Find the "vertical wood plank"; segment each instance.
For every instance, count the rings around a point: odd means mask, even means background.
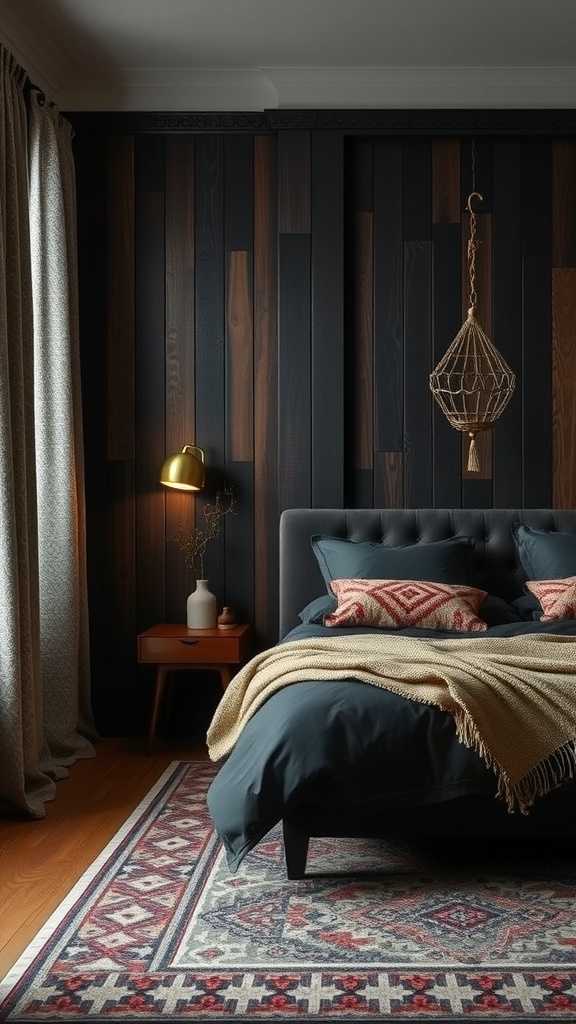
[[[500,352],[518,376],[522,370],[522,319],[523,305],[522,282],[522,254],[521,193],[519,185],[522,179],[521,147],[519,143],[499,141],[494,145],[494,174],[495,198],[493,267],[494,301],[494,341]],[[522,436],[523,411],[522,389],[518,387],[508,407],[495,427],[494,436],[494,499],[496,507],[522,508],[523,492]]]
[[[565,140],[555,142],[553,146],[553,266],[557,268],[576,266],[576,142]]]
[[[233,251],[228,253],[227,298],[227,328],[228,346],[227,377],[228,457],[229,461],[252,462],[254,450],[253,427],[253,345],[251,276],[249,262],[250,254],[246,251]]]
[[[254,464],[255,598],[255,624],[259,643],[270,645],[277,640],[278,622],[278,528],[277,463],[278,423],[277,399],[278,385],[276,214],[277,203],[276,186],[276,140],[270,136],[256,136],[254,153],[254,425],[255,441]]]
[[[374,446],[377,451],[402,450],[404,442],[403,431],[403,238],[402,219],[403,197],[402,174],[402,150],[399,142],[378,139],[374,145]]]
[[[311,503],[311,417],[310,352],[310,239],[308,235],[296,234],[280,235],[279,250],[279,436],[278,450],[279,480],[278,486],[280,510],[291,507],[309,507]]]
[[[455,139],[434,139],[432,145],[432,218],[434,224],[453,224],[461,222],[460,162],[461,158],[459,141]]]
[[[373,214],[369,212],[358,212],[355,217],[354,263],[355,273],[352,283],[352,298],[354,315],[351,352],[352,412],[352,459],[355,470],[368,470],[372,476],[374,442],[373,419],[373,331],[374,309],[373,234]],[[361,497],[368,502],[368,506],[372,506],[372,486],[369,493]]]
[[[278,230],[280,234],[288,233],[307,234],[311,229],[311,176],[310,131],[281,131],[278,137]]]
[[[107,459],[134,459],[134,143],[133,137],[115,136],[108,140],[107,153],[107,195],[108,271],[106,339],[107,393],[106,397],[107,419]]]
[[[429,240],[431,236],[432,210],[431,197],[432,190],[431,143],[426,140],[409,139],[404,142],[403,149],[402,168],[404,200],[403,205],[403,237],[405,242]]]
[[[551,366],[552,362],[551,291],[552,219],[551,212],[552,175],[551,146],[548,141],[527,141],[523,147],[524,155],[522,181],[522,217],[524,240],[523,321],[523,360],[519,385],[523,392],[524,414],[523,425],[524,507],[550,507],[552,500],[552,393]]]
[[[157,481],[165,450],[165,341],[165,268],[164,257],[165,235],[164,189],[165,185],[165,161],[164,138],[152,135],[137,137],[135,151],[136,191],[135,203],[136,219],[136,261],[135,276],[137,353],[136,358],[136,449],[135,470],[137,501],[136,530],[137,572],[137,626],[141,630],[165,618],[165,510],[163,490]]]
[[[225,335],[224,195],[223,141],[220,135],[205,135],[196,137],[196,198],[195,202],[196,244],[196,441],[206,451],[207,469],[207,487],[197,498],[197,516],[200,523],[205,505],[213,501],[215,492],[223,487],[225,460]],[[222,604],[225,592],[225,535],[221,534],[209,547],[205,570],[213,591]]]
[[[186,443],[195,443],[195,302],[194,141],[188,137],[166,140],[166,319],[165,438],[166,454],[177,451]],[[182,552],[176,546],[174,539],[179,530],[191,532],[195,524],[196,496],[167,489],[165,495],[166,521],[166,615],[169,621],[183,622],[186,611],[186,598],[192,588],[192,572],[186,569]]]
[[[343,236],[344,229],[343,192],[343,137],[335,132],[314,133],[312,140],[312,352],[311,364],[312,432],[312,503],[314,507],[339,507],[343,504],[344,482],[344,405]]]
[[[224,218],[227,267],[226,290],[226,479],[238,498],[235,514],[228,517],[225,526],[225,559],[226,601],[235,608],[241,619],[252,621],[254,593],[254,478],[253,467],[254,445],[254,386],[252,282],[253,224],[253,136],[236,134],[224,137]]]
[[[434,300],[433,323],[433,364],[436,365],[447,349],[460,327],[461,319],[460,265],[461,257],[461,229],[458,223],[438,223],[433,226],[433,278]],[[461,436],[450,425],[438,404],[433,401],[433,471],[434,503],[436,507],[459,507],[461,503]]]
[[[576,403],[574,395],[574,382],[576,378],[576,268],[557,268],[552,271],[553,295],[553,489],[554,508],[576,508]]]
[[[404,508],[404,454],[400,452],[374,452],[374,507],[379,508]]]
[[[408,508],[429,508],[433,501],[432,446],[432,397],[429,387],[429,377],[432,367],[432,246],[430,242],[420,241],[405,242],[404,335],[404,345],[406,369],[404,380],[405,424],[405,501]]]

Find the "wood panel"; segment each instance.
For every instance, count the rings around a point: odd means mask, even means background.
[[[277,604],[278,557],[277,438],[278,425],[277,398],[278,354],[277,350],[276,253],[276,140],[269,136],[256,136],[254,153],[254,426],[255,440],[254,463],[255,599],[255,626],[259,643],[272,644],[277,636],[278,609]]]
[[[404,454],[400,452],[382,452],[376,451],[374,455],[374,508],[401,508],[405,505],[404,492]]]
[[[177,451],[186,443],[195,444],[195,201],[195,148],[192,138],[166,140],[166,243],[165,410],[165,446],[167,454]],[[186,569],[182,553],[175,544],[175,537],[179,531],[192,531],[195,524],[196,499],[190,494],[167,489],[165,495],[166,525],[166,617],[172,621],[183,621],[187,597],[193,585],[191,570]]]
[[[224,138],[224,220],[226,259],[226,354],[225,377],[226,455],[225,476],[237,499],[235,512],[225,522],[225,594],[220,598],[230,604],[243,621],[252,621],[254,596],[254,469],[254,362],[252,274],[253,234],[253,138],[238,135]]]
[[[552,167],[550,142],[527,142],[523,147],[522,176],[522,215],[524,246],[523,279],[523,357],[519,384],[524,408],[523,433],[524,507],[550,507],[552,500],[552,441],[551,298],[552,204]]]
[[[494,192],[493,309],[493,341],[512,369],[519,375],[522,371],[523,348],[522,341],[522,325],[523,307],[522,284],[523,269],[521,204],[522,156],[520,142],[497,142],[494,147]],[[522,507],[523,493],[523,453],[522,434],[523,414],[522,389],[519,387],[494,430],[494,502],[497,507]]]
[[[249,257],[250,253],[246,251],[233,251],[228,254],[227,293],[227,381],[228,457],[230,461],[251,462],[254,454],[253,419],[253,339],[251,278]]]
[[[215,492],[225,484],[226,440],[225,389],[225,269],[224,226],[224,173],[223,140],[219,135],[196,138],[196,196],[195,200],[196,228],[196,438],[207,454],[207,488],[197,498],[197,516],[200,523],[205,505],[213,501]],[[210,546],[206,559],[206,573],[212,588],[222,601],[225,590],[225,540],[222,534]]]
[[[161,137],[147,136],[137,138],[135,153],[136,188],[135,201],[136,231],[135,264],[136,336],[138,340],[135,368],[136,406],[136,439],[135,480],[137,500],[136,509],[136,583],[137,629],[143,629],[152,622],[162,620],[165,612],[165,495],[157,480],[165,450],[165,209],[165,143]]]
[[[354,316],[353,325],[353,357],[351,361],[352,395],[352,443],[351,460],[356,469],[372,471],[374,444],[373,400],[374,394],[374,337],[374,275],[373,252],[373,214],[369,212],[358,212],[355,217],[354,262],[355,273],[351,284]],[[371,493],[369,503],[373,502]]]
[[[557,268],[552,271],[553,295],[553,450],[554,508],[576,508],[576,406],[574,382],[576,378],[576,268]]]
[[[461,219],[460,162],[461,158],[459,141],[454,139],[435,139],[432,144],[432,218],[434,224],[459,223]]]
[[[404,345],[406,369],[404,380],[405,424],[405,501],[408,508],[422,508],[431,507],[433,500],[432,447],[432,397],[429,387],[429,376],[432,369],[432,244],[425,241],[405,242],[404,335]]]
[[[278,142],[278,230],[280,234],[288,233],[305,234],[310,232],[311,222],[311,177],[310,132],[287,131],[280,134]]]
[[[557,268],[576,266],[576,142],[565,140],[554,142],[553,147],[553,252],[552,265]]]
[[[377,451],[403,450],[403,356],[403,242],[402,211],[403,207],[402,148],[399,142],[377,140],[374,145],[374,444]]]
[[[460,327],[461,319],[460,271],[461,257],[461,229],[459,223],[438,223],[433,226],[432,242],[433,250],[433,345],[432,362],[434,367],[445,352]],[[461,436],[450,425],[435,400],[433,406],[433,494],[435,507],[459,507],[461,503]]]
[[[106,353],[107,459],[134,459],[135,446],[134,433],[134,351],[134,138],[118,136],[109,140],[107,151],[107,209],[108,243],[107,280]]]
[[[311,420],[310,329],[310,237],[302,234],[286,234],[279,237],[279,381],[278,494],[280,510],[291,507],[309,507],[311,503]]]
[[[312,506],[317,507],[338,507],[342,505],[344,493],[344,367],[343,268],[344,201],[343,184],[343,140],[341,134],[329,132],[314,136],[312,146],[312,207],[311,226],[313,242],[311,271],[312,307],[311,367],[312,437]]]

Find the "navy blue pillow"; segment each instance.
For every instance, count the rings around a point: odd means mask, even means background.
[[[542,610],[539,602],[532,593],[527,593],[513,600],[512,604],[518,613],[517,618],[524,621],[539,620],[542,613]]]
[[[337,601],[335,597],[326,595],[322,595],[309,603],[299,614],[299,618],[303,624],[323,624],[324,616],[334,611],[337,606]]]
[[[519,560],[529,580],[560,579],[576,575],[576,534],[538,530],[519,525],[514,534]]]
[[[330,582],[334,579],[399,579],[422,580],[455,584],[472,585],[474,547],[471,538],[459,537],[437,542],[410,544],[396,547],[368,541],[354,542],[317,535],[311,538],[312,547],[327,587],[330,594]]]

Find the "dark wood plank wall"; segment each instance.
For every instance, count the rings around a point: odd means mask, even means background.
[[[495,431],[479,437],[480,474],[466,471],[467,447],[435,406],[427,387],[428,374],[457,332],[469,306],[466,255],[468,223],[464,202],[472,187],[471,141],[444,138],[351,140],[347,148],[346,285],[346,426],[356,441],[347,445],[346,502],[349,506],[530,507],[576,504],[576,475],[567,456],[576,439],[576,403],[573,397],[575,334],[573,324],[576,211],[576,145],[542,139],[481,139],[476,146],[476,187],[485,197],[479,206],[478,231],[481,242],[477,269],[480,315],[485,328],[518,375],[517,392]],[[554,314],[554,359],[551,333]]]
[[[576,372],[576,143],[539,137],[481,138],[476,146],[477,188],[486,196],[479,217],[478,285],[482,323],[518,374],[518,390],[496,431],[480,441],[480,474],[467,473],[465,446],[436,409],[428,389],[428,374],[460,326],[467,307],[465,198],[471,187],[470,137],[347,137],[339,130],[292,129],[269,133],[109,134],[77,132],[81,294],[91,609],[97,702],[103,709],[119,685],[129,702],[137,701],[141,677],[135,666],[135,632],[157,620],[182,620],[192,581],[173,539],[180,526],[193,527],[217,487],[228,482],[238,494],[238,510],[207,559],[207,574],[218,597],[255,623],[259,644],[273,643],[277,630],[278,515],[291,506],[576,506],[576,404],[573,384]],[[165,491],[157,483],[162,458],[188,440],[206,448],[208,490],[197,498]]]

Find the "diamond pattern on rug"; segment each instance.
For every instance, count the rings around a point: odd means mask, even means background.
[[[318,875],[296,883],[285,880],[281,835],[276,828],[247,858],[237,876],[230,876],[206,809],[205,794],[215,770],[208,764],[182,764],[172,769],[151,803],[138,813],[41,942],[35,956],[11,984],[0,1009],[0,1019],[9,1021],[212,1020],[279,1022],[297,1017],[307,1020],[431,1019],[576,1020],[576,873],[570,861],[542,868],[528,862],[517,868],[438,862],[431,853],[398,844],[331,839],[312,841],[309,868]],[[363,877],[343,874],[352,865]]]

